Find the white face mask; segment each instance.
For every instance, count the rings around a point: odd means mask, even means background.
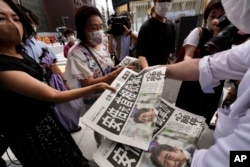
[[[89,32],[89,39],[90,43],[94,45],[95,46],[100,45],[102,43],[103,35],[103,30],[99,30],[97,31]]]
[[[155,5],[155,11],[158,15],[162,17],[166,17],[167,12],[172,8],[172,2],[156,2]]]
[[[76,40],[76,37],[73,35],[69,36],[68,35],[67,40],[68,42],[72,42]]]
[[[248,0],[222,0],[222,4],[225,10],[226,14],[226,15],[228,18],[232,23],[234,25],[240,30],[244,32],[245,33],[250,33],[250,24],[249,20],[250,16],[250,1]]]

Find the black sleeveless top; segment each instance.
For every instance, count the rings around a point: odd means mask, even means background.
[[[33,98],[20,94],[14,92],[1,87],[1,84],[0,87],[1,108],[0,117],[0,133],[4,134],[8,136],[12,136],[20,134],[34,125],[41,121],[42,118],[49,112],[51,112],[52,103]],[[15,58],[17,57],[11,57],[6,55],[0,54],[0,71],[22,71],[43,82],[43,71],[39,64],[34,61],[34,60],[24,53],[22,53],[23,59]]]

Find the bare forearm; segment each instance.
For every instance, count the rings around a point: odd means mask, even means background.
[[[54,95],[49,101],[57,103],[69,101],[75,99],[80,98],[84,96],[99,92],[103,92],[106,89],[112,89],[110,90],[114,91],[116,90],[108,85],[109,84],[103,83],[99,83],[97,84],[93,84],[93,85],[82,88],[68,90],[66,91],[56,91]]]
[[[111,54],[115,52],[115,50],[113,44],[113,36],[111,33],[108,38],[108,49],[110,54],[111,52]]]
[[[113,81],[119,74],[124,68],[125,67],[119,67],[113,70],[113,71],[109,73],[104,76],[96,78],[91,77],[87,79],[83,80],[80,81],[82,82],[84,86],[87,86],[95,84],[102,82],[109,84],[111,84]]]
[[[190,59],[192,60],[183,61],[179,63],[167,65],[166,78],[177,79],[175,80],[193,81],[198,81],[199,79],[199,59]]]
[[[140,62],[142,69],[148,67],[148,63],[146,58],[143,56],[139,56],[138,58]]]

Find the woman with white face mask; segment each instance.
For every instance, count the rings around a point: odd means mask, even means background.
[[[92,6],[82,5],[77,11],[75,17],[75,21],[77,34],[77,38],[81,41],[72,47],[69,51],[64,75],[71,89],[89,86],[100,82],[111,83],[122,70],[125,67],[117,67],[116,69],[108,51],[107,45],[104,44],[103,39],[104,38],[103,25],[101,15],[98,9]],[[100,93],[96,93],[88,96],[85,96],[79,100],[80,105],[83,105],[82,110],[80,115],[83,116],[86,111],[87,111],[100,95]],[[96,135],[97,144],[100,144],[100,135]]]
[[[30,57],[24,49],[22,43],[25,43],[30,36],[34,33],[31,20],[25,12],[11,0],[0,0],[0,89],[1,106],[8,109],[4,110],[2,109],[0,113],[0,158],[3,152],[8,146],[17,159],[22,167],[89,167],[87,158],[85,158],[72,137],[62,125],[53,113],[53,108],[56,103],[61,103],[72,100],[97,91],[102,91],[107,88],[114,91],[114,89],[105,83],[101,83],[87,87],[71,90],[59,91],[44,83],[44,75],[42,67],[35,60]]]
[[[98,9],[92,6],[84,5],[78,9],[75,18],[76,29],[77,33],[77,38],[81,41],[72,47],[69,52],[66,66],[64,75],[68,82],[71,88],[83,87],[95,84],[101,82],[111,83],[113,81],[123,68],[118,68],[114,70],[114,65],[112,60],[109,54],[107,46],[103,44],[103,39],[104,35],[103,28],[103,24],[100,13]],[[83,112],[87,111],[87,110],[95,101],[101,94],[91,94],[93,95],[83,97],[84,107]],[[85,113],[81,113],[82,116]]]
[[[77,40],[75,36],[75,32],[71,29],[70,28],[66,28],[64,32],[64,36],[67,40],[67,43],[64,47],[64,57],[67,58],[69,49],[75,44],[76,44]]]

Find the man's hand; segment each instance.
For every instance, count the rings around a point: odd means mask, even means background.
[[[129,29],[124,25],[123,24],[124,33],[128,35],[130,35],[130,33],[133,32]]]
[[[138,74],[138,75],[142,75],[148,72],[156,69],[162,66],[158,65],[154,65],[156,66],[150,66],[142,69]]]

